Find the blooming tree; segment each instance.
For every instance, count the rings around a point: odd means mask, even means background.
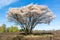
[[[30,4],[29,5],[18,8],[10,8],[7,14],[7,17],[9,21],[14,22],[17,24],[19,24],[22,29],[25,30],[25,33],[32,33],[33,28],[38,24],[44,23],[45,24],[49,24],[55,17],[50,9],[46,6],[42,5]]]

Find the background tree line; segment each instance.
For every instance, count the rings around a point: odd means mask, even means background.
[[[4,25],[3,23],[0,27],[0,33],[7,32],[19,32],[23,30],[19,29],[18,28],[17,26],[6,27],[5,23]]]

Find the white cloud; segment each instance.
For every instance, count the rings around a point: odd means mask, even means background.
[[[0,9],[3,7],[15,2],[19,0],[0,0]]]

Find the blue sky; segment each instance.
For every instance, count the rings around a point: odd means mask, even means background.
[[[60,30],[60,0],[0,0],[0,25],[4,24],[8,25],[6,26],[8,27],[12,25],[14,25],[14,23],[10,22],[9,23],[6,17],[7,12],[9,8],[13,8],[18,7],[25,6],[32,3],[34,4],[45,5],[49,7],[49,9],[51,9],[53,13],[56,17],[50,24],[51,25],[43,24],[39,24],[33,29],[42,30],[51,30],[55,29],[56,30]]]

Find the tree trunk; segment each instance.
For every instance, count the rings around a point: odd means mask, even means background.
[[[28,25],[25,29],[25,34],[27,35],[32,34],[33,29],[34,28],[29,26],[28,28]]]
[[[30,30],[30,34],[32,34],[32,32],[33,28],[31,26]]]

